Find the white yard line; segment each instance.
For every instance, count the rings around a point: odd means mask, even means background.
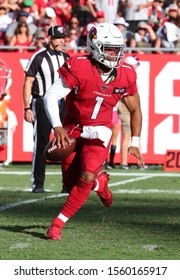
[[[180,173],[178,171],[177,173],[173,172],[172,173],[160,172],[148,173],[148,171],[138,172],[109,172],[107,171],[108,174],[110,174],[110,176],[125,176],[123,177],[132,176],[138,176],[150,175],[162,177],[180,177]],[[4,175],[31,175],[31,172],[29,171],[6,171],[0,170],[0,176],[1,174]],[[47,170],[46,175],[60,175],[63,173],[60,171],[48,171]]]
[[[180,190],[171,190],[155,189],[120,189],[122,190],[113,191],[113,193],[121,193],[126,194],[124,193],[133,194],[145,194],[156,193],[171,194],[180,194]]]
[[[122,181],[119,181],[115,183],[110,183],[109,186],[110,187],[123,185],[137,181],[139,181],[149,179],[155,177],[180,177],[180,174],[176,173],[150,173],[152,174],[144,173],[123,173],[119,172],[117,173],[107,172],[112,176],[136,176],[139,178],[134,178]],[[13,208],[27,204],[34,203],[38,201],[60,197],[67,196],[67,194],[60,194],[62,193],[43,197],[39,198],[26,200],[15,203],[5,204],[7,205],[0,206],[0,212]],[[133,189],[135,190],[129,189],[120,189],[122,190],[112,191],[115,193],[134,193],[138,194],[143,193],[161,193],[176,194],[180,194],[180,190],[172,190],[152,189],[145,189],[147,190],[141,189]],[[10,172],[8,171],[0,171],[0,174],[19,175],[30,175],[30,172],[26,172],[22,171],[23,172],[17,171]],[[46,172],[46,176],[47,175],[61,174],[61,172]]]
[[[35,202],[44,200],[49,199],[60,197],[67,196],[67,194],[63,193],[64,194],[59,193],[61,194],[57,194],[44,197],[33,199],[26,200],[24,201],[20,201],[16,203],[12,203],[4,205],[5,206],[0,206],[0,212],[5,211],[5,210],[13,208],[27,204],[33,203]]]
[[[142,174],[145,175],[139,178],[130,179],[122,181],[119,181],[115,183],[111,183],[111,184],[109,183],[108,185],[109,187],[123,185],[129,183],[131,183],[137,181],[144,180],[154,177],[156,177],[156,175],[149,174],[148,176],[148,174],[146,175]]]

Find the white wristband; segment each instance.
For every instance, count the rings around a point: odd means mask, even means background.
[[[62,124],[60,120],[59,120],[55,122],[52,122],[52,126],[53,128],[58,127],[62,127]]]
[[[134,136],[131,138],[131,142],[130,146],[137,147],[139,148],[140,146],[140,137],[138,136]]]

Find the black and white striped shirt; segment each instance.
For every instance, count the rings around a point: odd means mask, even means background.
[[[33,55],[32,56],[29,61],[25,70],[26,75],[28,76],[35,77],[35,79],[32,86],[32,90],[31,93],[34,98],[39,97],[43,97],[47,91],[52,85],[59,77],[57,70],[63,65],[65,61],[69,56],[68,54],[62,51],[58,52],[51,50],[48,46],[41,49]]]

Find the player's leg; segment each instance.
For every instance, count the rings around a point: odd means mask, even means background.
[[[109,190],[108,187],[109,175],[105,172],[101,172],[101,171],[103,167],[103,163],[107,157],[107,154],[109,150],[111,140],[106,148],[104,147],[101,141],[97,139],[98,140],[94,140],[94,145],[91,145],[91,149],[89,149],[89,144],[87,140],[86,144],[83,148],[83,156],[81,157],[82,161],[82,170],[87,170],[91,172],[92,173],[96,174],[96,178],[92,189],[94,191],[96,191],[102,202],[105,207],[110,207],[112,203],[112,194]]]
[[[131,134],[127,133],[122,133],[121,149],[121,163],[120,167],[121,169],[125,169],[125,170],[129,169],[128,162],[128,151],[129,143],[131,138]]]
[[[43,153],[46,146],[49,141],[49,138],[52,127],[46,115],[42,98],[38,98],[34,100],[33,101],[32,107],[35,119],[35,120],[33,128],[34,142],[33,152],[32,167],[32,174],[31,178],[32,182],[32,191],[35,193],[39,193],[44,192],[45,171],[46,163]]]
[[[113,110],[112,125],[112,137],[110,149],[109,156],[109,164],[106,160],[105,166],[105,170],[106,169],[112,170],[110,169],[115,168],[114,159],[117,145],[117,141],[120,130],[120,122],[117,109],[115,106]]]
[[[81,171],[81,166],[79,157],[78,152],[77,154],[75,150],[71,155],[62,162],[62,167],[61,165],[62,171],[62,175],[64,187],[64,189],[67,193],[71,193],[70,192],[73,187],[77,182],[80,177]]]
[[[122,132],[121,143],[121,161],[120,168],[126,170],[130,169],[129,168],[128,161],[128,149],[131,136],[130,121],[130,113],[123,101],[122,101],[120,102],[119,103],[119,116],[121,123]]]
[[[97,139],[95,140],[88,140],[79,138],[77,142],[82,148],[80,155],[80,163],[81,175],[72,189],[61,211],[50,226],[48,230],[48,239],[59,240],[61,237],[61,230],[64,225],[68,220],[70,218],[79,210],[88,198],[92,189],[94,189],[95,185],[95,179],[98,174],[102,169],[102,165],[107,156],[107,149],[103,147],[102,143],[103,142]],[[104,179],[101,177],[99,185],[97,189],[97,192],[103,202],[106,198],[105,196],[109,195],[108,199],[112,201],[112,194],[108,189],[107,184],[104,183]],[[74,172],[70,175],[73,176]]]
[[[119,121],[117,124],[112,127],[112,141],[110,149],[110,158],[109,165],[113,168],[115,168],[114,159],[116,151],[117,144],[117,140],[120,130],[120,126]]]

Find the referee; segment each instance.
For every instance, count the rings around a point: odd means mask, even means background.
[[[32,192],[37,193],[41,193],[45,192],[44,187],[46,162],[43,156],[43,152],[49,140],[50,135],[52,127],[46,115],[43,102],[43,98],[46,92],[52,85],[59,76],[57,70],[63,65],[65,61],[69,56],[68,54],[62,51],[64,44],[64,30],[62,26],[55,25],[50,27],[48,31],[48,35],[49,43],[44,47],[37,52],[31,57],[25,70],[25,80],[23,89],[24,111],[24,119],[28,122],[33,123],[33,131],[34,143],[32,163],[32,174],[31,178],[32,184]],[[60,113],[63,113],[64,107],[64,102],[61,102],[60,107]]]

